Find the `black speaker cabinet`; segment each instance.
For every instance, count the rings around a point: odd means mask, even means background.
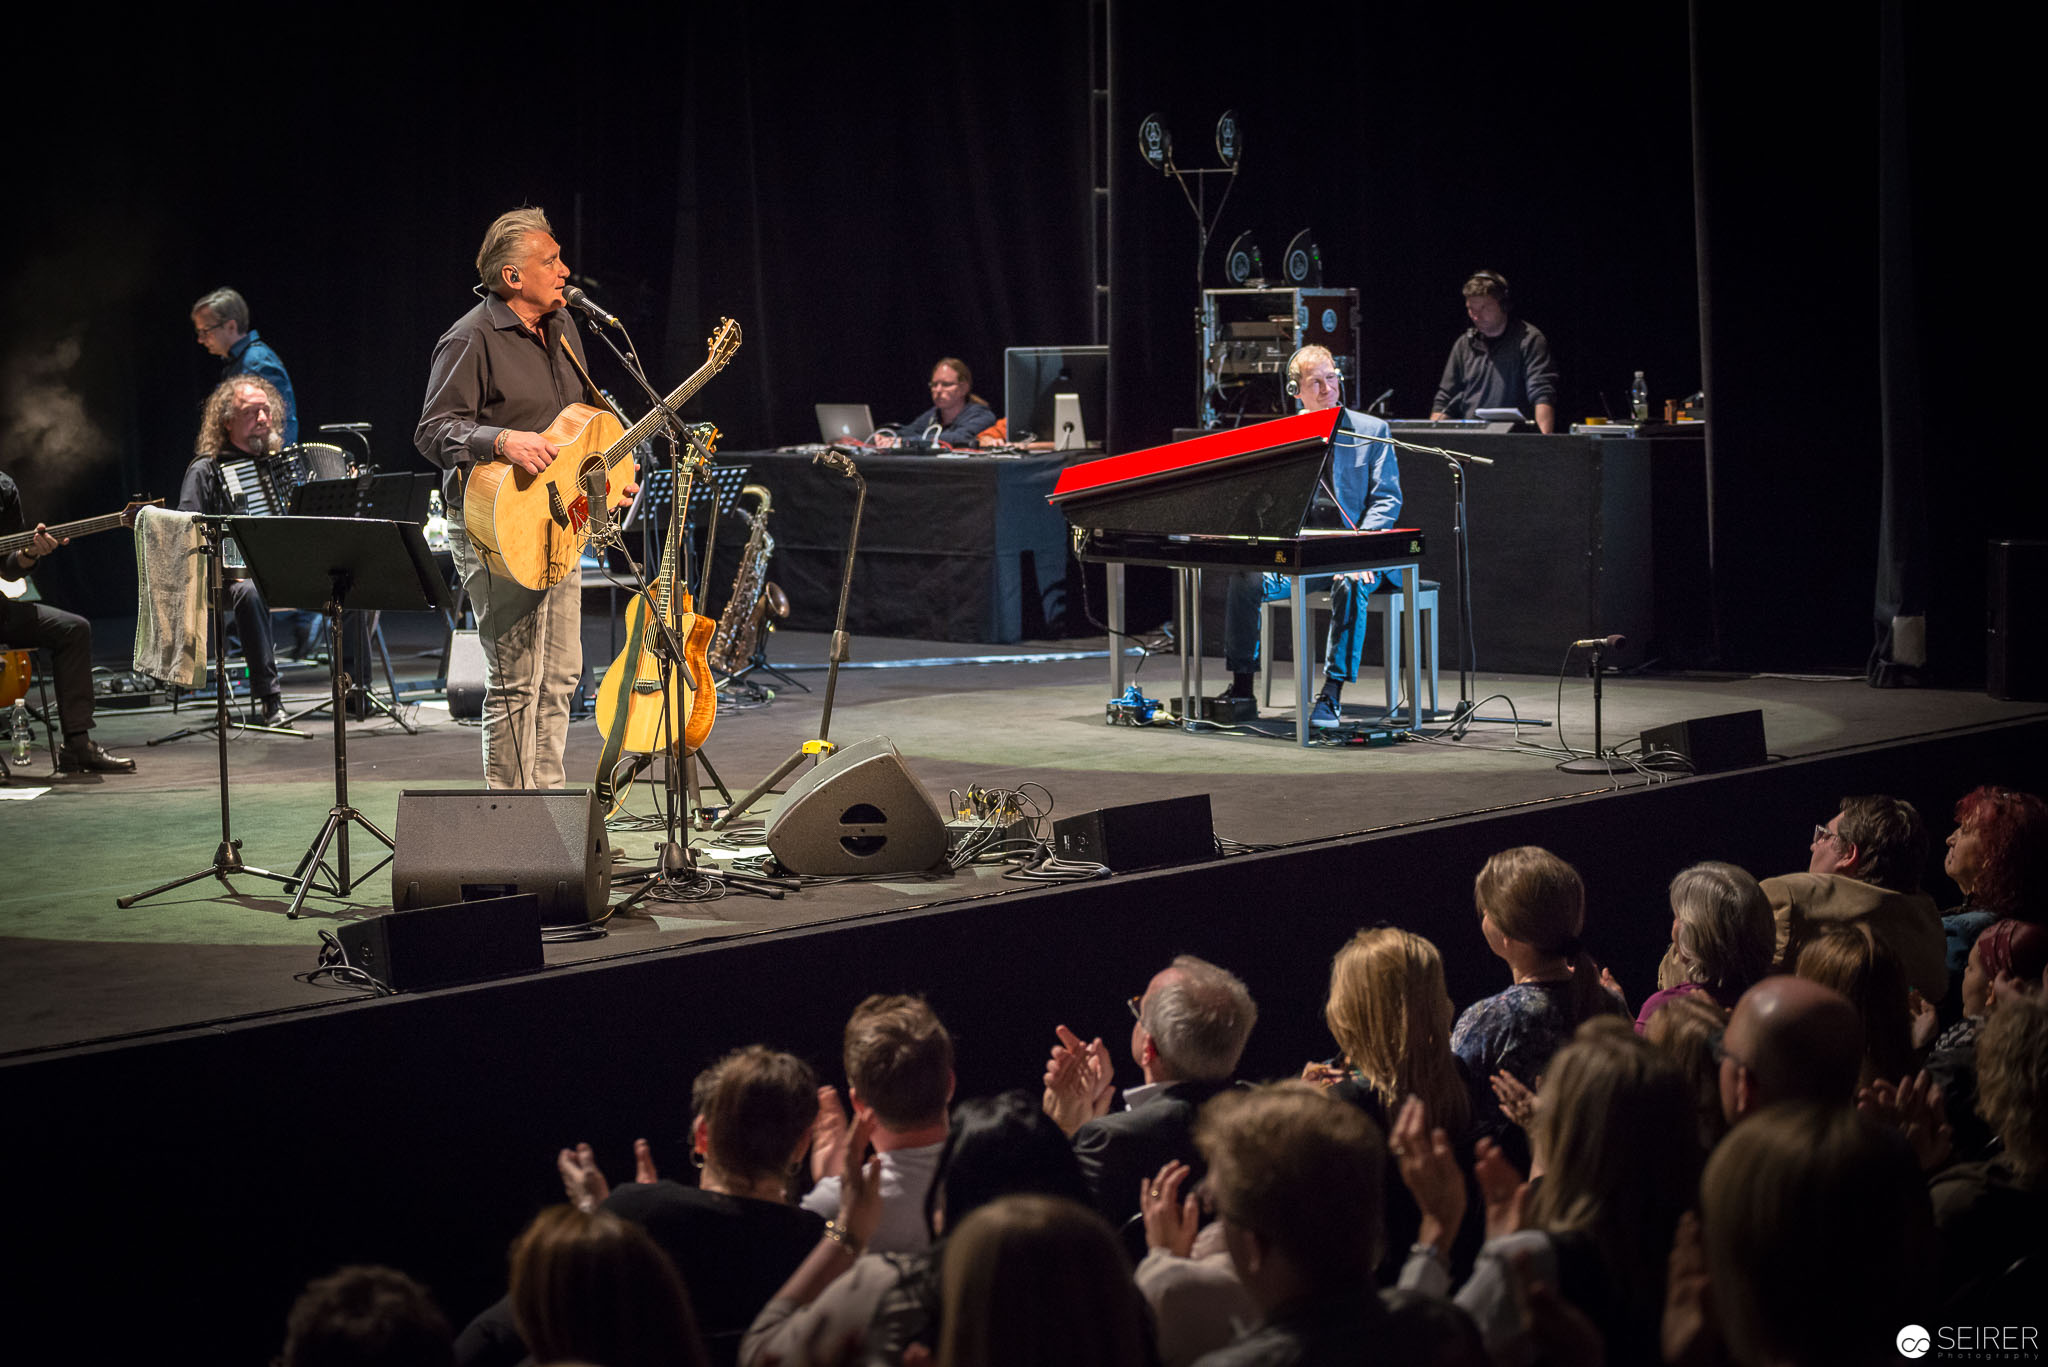
[[[2048,701],[2048,601],[2048,540],[1991,540],[1988,546],[1987,638],[1987,693],[2000,700]]]
[[[1052,834],[1053,853],[1060,859],[1103,864],[1116,873],[1209,860],[1217,857],[1209,795],[1205,793],[1093,810],[1055,821]]]
[[[543,968],[539,899],[527,894],[403,910],[340,925],[335,933],[351,964],[397,991],[418,991]]]
[[[598,799],[591,789],[406,791],[400,794],[392,869],[394,907],[401,909],[523,894],[537,896],[544,924],[577,924],[603,915],[610,895],[611,853]]]
[[[815,767],[784,795],[767,829],[766,844],[777,860],[792,873],[815,876],[922,872],[942,862],[949,851],[944,819],[938,807],[905,767],[900,755],[888,738],[877,736],[843,747]]]
[[[1687,758],[1694,776],[1762,765],[1767,758],[1761,710],[1753,710],[1692,719],[1640,732],[1640,744],[1645,753],[1655,750],[1675,752]]]
[[[444,659],[446,670],[446,694],[451,718],[476,720],[481,718],[485,686],[485,661],[478,633],[473,630],[455,630],[450,633]]]

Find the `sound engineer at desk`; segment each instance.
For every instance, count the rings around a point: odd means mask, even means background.
[[[933,406],[911,421],[897,426],[895,436],[878,432],[875,443],[879,448],[902,442],[934,440],[957,447],[973,447],[976,437],[998,420],[985,401],[972,394],[972,373],[964,362],[948,356],[935,363],[928,385]]]
[[[1465,308],[1472,325],[1454,344],[1432,406],[1432,420],[1473,418],[1479,409],[1514,408],[1533,413],[1538,429],[1547,435],[1555,430],[1557,374],[1546,337],[1526,320],[1512,316],[1508,281],[1493,271],[1475,271],[1463,286]]]

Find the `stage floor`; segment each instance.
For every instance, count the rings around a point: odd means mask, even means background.
[[[1273,738],[1106,726],[1107,663],[1101,639],[996,647],[856,639],[856,666],[841,671],[830,734],[840,744],[886,735],[943,808],[949,789],[1043,787],[1055,816],[1155,798],[1208,793],[1217,835],[1257,846],[1314,842],[1660,780],[1629,772],[1614,780],[1563,774],[1542,747],[1591,745],[1592,690],[1584,674],[1558,679],[1484,674],[1473,687],[1485,718],[1525,718],[1525,725],[1476,724],[1461,742],[1297,748],[1288,711],[1267,720]],[[266,879],[202,880],[123,911],[114,900],[207,865],[220,838],[216,751],[210,735],[146,747],[191,713],[159,711],[102,711],[99,738],[140,763],[135,776],[59,778],[34,799],[0,801],[0,1057],[322,1006],[360,993],[294,979],[314,967],[323,929],[391,906],[388,869],[341,899],[312,897],[301,920],[286,919],[287,895]],[[1667,722],[1759,707],[1773,757],[1805,756],[2048,713],[1974,693],[1870,690],[1860,678],[1634,676],[1606,680],[1603,724],[1610,744]],[[546,947],[550,966],[891,913],[1043,885],[1004,880],[1002,867],[981,865],[953,875],[815,884],[780,899],[735,892],[713,902],[642,905],[612,920],[604,939]],[[308,847],[333,801],[333,741],[324,719],[298,738],[235,734],[228,745],[234,832],[250,865],[289,871]],[[479,735],[434,700],[407,707],[418,736],[383,721],[349,726],[350,800],[389,834],[403,789],[480,786]],[[826,638],[787,632],[772,638],[774,658],[814,692],[785,689],[765,706],[723,706],[706,750],[735,795],[754,786],[819,727]],[[437,673],[431,623],[387,622],[402,683]],[[599,746],[593,724],[571,728],[571,782],[588,782]],[[1175,663],[1165,656],[1144,661],[1137,680],[1155,698],[1178,691]],[[621,865],[646,863],[657,834],[614,830]],[[1354,713],[1383,695],[1381,678],[1371,670],[1346,695]],[[318,695],[325,674],[289,670],[287,697]],[[609,660],[606,623],[586,621],[588,659]],[[1805,862],[1806,827],[1785,831],[1785,866]],[[359,831],[351,848],[358,873],[384,852]],[[628,809],[651,813],[657,789],[638,786]],[[1443,678],[1446,710],[1458,693],[1455,673]]]

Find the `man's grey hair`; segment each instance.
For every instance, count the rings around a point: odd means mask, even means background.
[[[506,288],[502,273],[505,267],[517,265],[524,255],[527,237],[535,232],[552,236],[551,226],[543,209],[528,206],[512,210],[500,215],[486,231],[476,264],[481,283],[486,288],[502,297]]]
[[[196,314],[203,312],[211,314],[217,322],[233,322],[244,333],[248,332],[250,315],[246,300],[233,288],[221,287],[203,296],[192,306],[191,313]]]
[[[1257,1016],[1257,1009],[1243,981],[1227,971],[1195,956],[1181,955],[1170,965],[1175,975],[1147,998],[1141,1023],[1153,1040],[1159,1053],[1179,1076],[1192,1080],[1224,1080],[1233,1075]]]

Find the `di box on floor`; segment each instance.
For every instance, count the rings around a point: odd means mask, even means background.
[[[590,788],[543,790],[408,790],[400,793],[392,866],[393,906],[402,909],[525,894],[536,896],[546,924],[579,924],[604,915],[610,895],[611,853],[598,799]]]
[[[1195,795],[1099,809],[1060,819],[1053,826],[1053,854],[1060,859],[1104,864],[1117,873],[1196,862],[1216,857],[1209,794]]]
[[[1642,731],[1639,740],[1645,754],[1656,751],[1674,752],[1687,758],[1694,776],[1763,765],[1767,759],[1761,710],[1751,710],[1688,720]]]
[[[419,991],[543,968],[539,898],[529,894],[401,910],[341,925],[335,934],[352,965],[397,991]]]

